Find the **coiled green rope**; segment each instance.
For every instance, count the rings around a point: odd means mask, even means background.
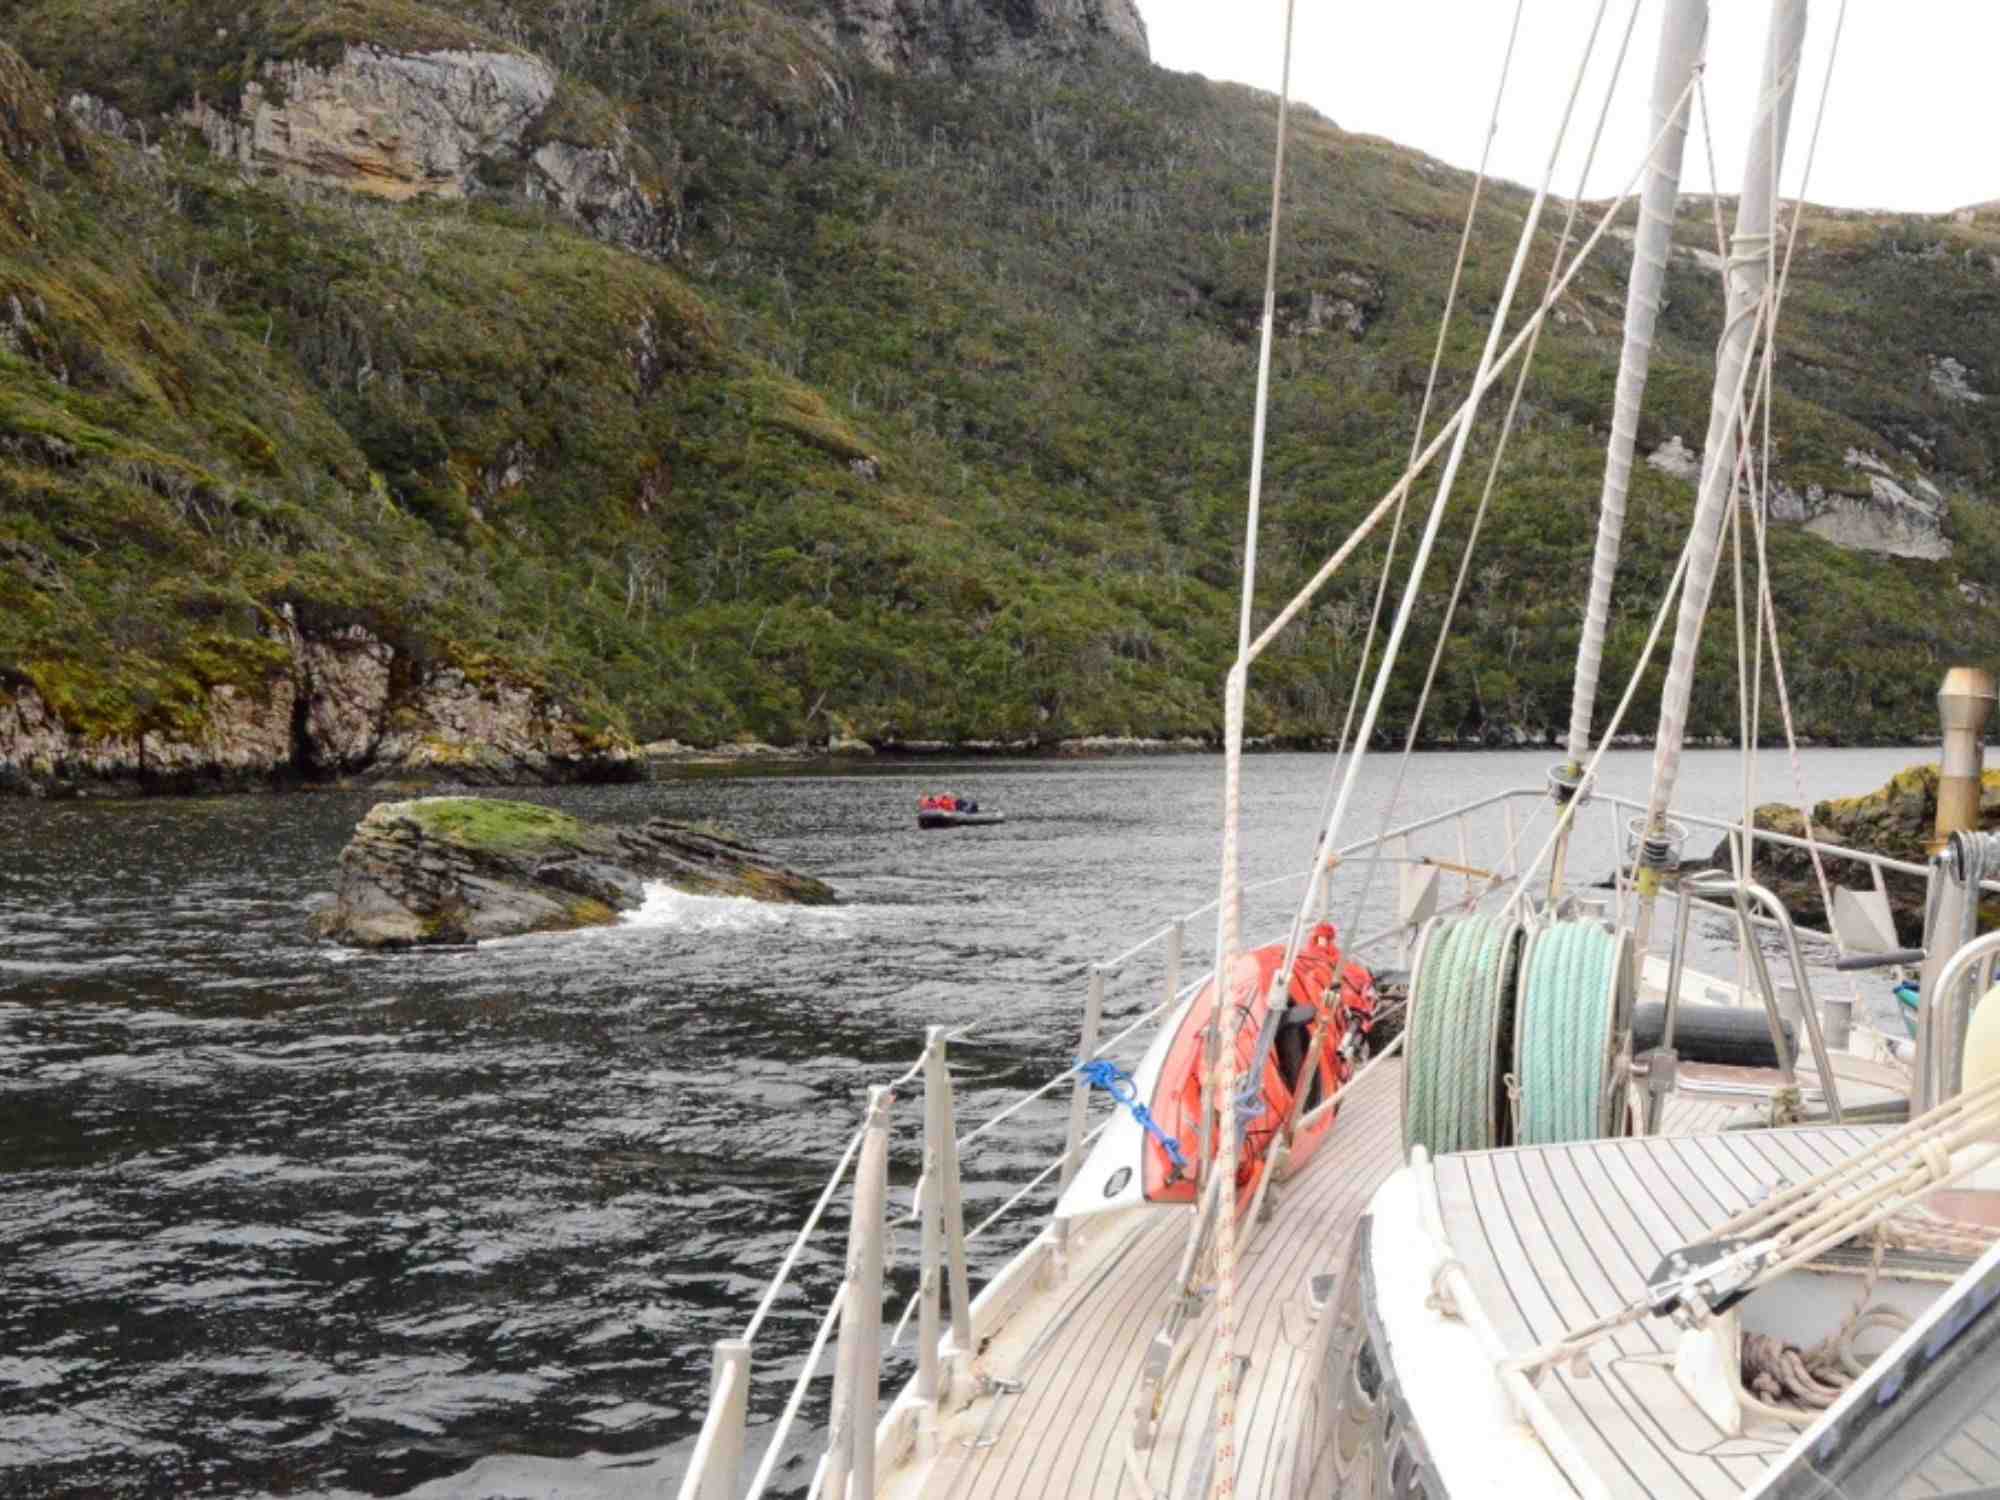
[[[1558,921],[1531,938],[1522,964],[1520,1017],[1516,1030],[1514,1066],[1519,1105],[1516,1119],[1518,1144],[1542,1145],[1602,1138],[1612,1130],[1615,1099],[1610,1069],[1617,1028],[1623,1023],[1617,974],[1622,947],[1620,936],[1595,920]]]
[[[1505,1125],[1503,1065],[1512,1055],[1512,1010],[1520,924],[1484,915],[1434,921],[1412,978],[1403,1125],[1404,1150],[1420,1144],[1433,1154],[1501,1146]]]

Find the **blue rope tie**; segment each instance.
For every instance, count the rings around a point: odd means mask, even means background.
[[[1136,1121],[1161,1146],[1178,1173],[1185,1174],[1188,1170],[1188,1163],[1179,1142],[1167,1134],[1151,1115],[1146,1106],[1139,1102],[1132,1076],[1106,1059],[1078,1064],[1076,1072],[1090,1084],[1107,1092],[1115,1102],[1125,1107]]]

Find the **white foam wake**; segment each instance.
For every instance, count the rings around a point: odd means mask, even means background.
[[[658,928],[697,932],[743,932],[785,927],[846,928],[848,915],[836,909],[807,907],[759,901],[751,898],[693,895],[663,884],[648,883],[642,907],[621,917],[621,928]]]

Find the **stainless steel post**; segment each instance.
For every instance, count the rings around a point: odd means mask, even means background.
[[[1932,853],[1942,851],[1953,832],[1978,830],[1983,767],[1983,734],[1996,702],[1994,678],[1983,669],[1962,666],[1949,669],[1937,694],[1943,740]],[[1927,950],[1921,973],[1921,1003],[1912,1102],[1913,1112],[1923,1113],[1946,1099],[1934,1055],[1940,1051],[1934,1023],[1947,1001],[1936,987],[1945,966],[1960,945],[1965,915],[1961,886],[1934,863],[1932,879],[1939,889],[1925,936]]]

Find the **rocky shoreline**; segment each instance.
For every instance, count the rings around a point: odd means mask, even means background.
[[[1103,757],[1219,754],[1220,740],[1198,737],[1087,736],[1049,741],[947,740],[916,739],[873,742],[851,739],[805,746],[778,746],[752,740],[697,747],[669,739],[640,746],[640,755],[654,769],[692,766],[941,757],[972,759],[1079,759]],[[1562,748],[1553,739],[1465,737],[1420,740],[1416,754],[1544,748],[1559,757]],[[1335,749],[1333,740],[1259,735],[1244,741],[1249,753],[1325,753]],[[1831,742],[1801,736],[1797,748],[1929,748],[1938,745],[1937,735],[1890,740],[1860,739]],[[1727,736],[1693,736],[1686,741],[1689,749],[1732,750],[1737,741]],[[1654,740],[1646,736],[1620,735],[1611,743],[1614,750],[1653,750]],[[1377,736],[1376,754],[1400,750],[1400,737]],[[1767,740],[1759,748],[1783,749],[1784,742]]]
[[[216,687],[208,721],[195,731],[92,734],[71,729],[30,684],[0,685],[0,794],[44,798],[250,793],[363,787],[410,790],[631,782],[687,769],[931,759],[1053,760],[1217,754],[1222,748],[1215,738],[1094,735],[1041,740],[838,737],[828,742],[782,746],[752,740],[697,746],[670,739],[640,744],[571,722],[561,706],[530,685],[475,678],[456,668],[433,669],[418,682],[391,684],[391,651],[372,636],[355,629],[332,639],[294,636],[291,668],[258,691]],[[1542,749],[1560,757],[1555,738],[1514,731],[1421,740],[1418,752]],[[1249,753],[1325,753],[1335,748],[1331,739],[1257,735],[1244,742]],[[1937,744],[1934,734],[1895,741],[1843,740],[1839,747],[1897,745],[1918,749]],[[1696,736],[1690,749],[1735,749],[1730,736]],[[1649,736],[1620,735],[1613,750],[1651,750]],[[1377,735],[1377,753],[1400,750],[1399,732]],[[1835,747],[1802,737],[1799,748]]]
[[[160,705],[139,725],[92,726],[55,691],[0,668],[0,792],[50,797],[255,790],[363,777],[489,785],[538,785],[644,779],[636,748],[623,736],[586,725],[549,691],[489,661],[443,662],[359,623],[302,622],[288,606],[274,614],[264,635],[268,664],[259,676],[209,685],[193,704]]]

